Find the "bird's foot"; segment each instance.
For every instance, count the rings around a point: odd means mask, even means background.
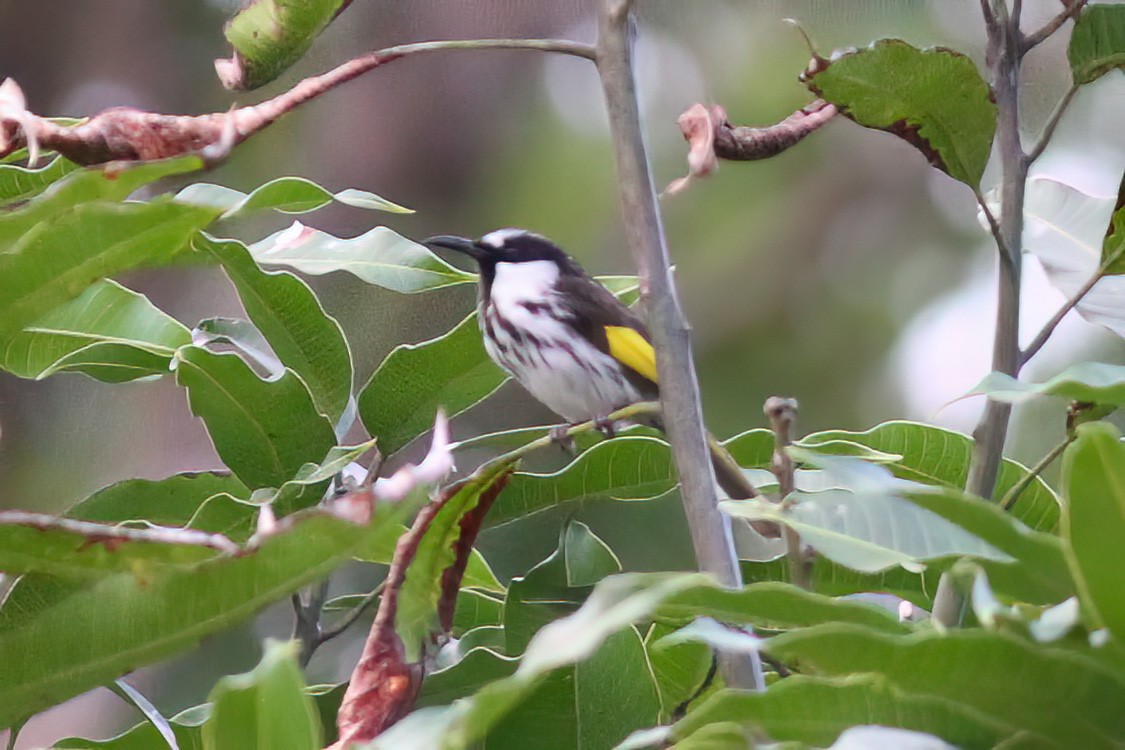
[[[577,451],[575,442],[573,438],[569,433],[571,425],[567,424],[561,424],[550,428],[549,433],[550,440],[571,455],[576,455]]]
[[[608,439],[613,439],[616,435],[616,422],[608,417],[597,417],[593,420],[595,428],[603,434]]]

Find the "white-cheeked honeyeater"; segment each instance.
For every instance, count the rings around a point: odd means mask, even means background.
[[[432,237],[424,241],[427,246],[455,251],[470,256],[480,268],[478,319],[488,355],[536,398],[570,423],[602,419],[618,409],[640,401],[657,399],[659,392],[654,351],[644,322],[556,245],[544,237],[519,229],[500,229],[475,240],[453,236]],[[711,438],[711,451],[718,481],[730,497],[743,498],[756,494],[732,458]]]

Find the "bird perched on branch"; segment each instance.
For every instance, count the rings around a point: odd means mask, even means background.
[[[616,409],[660,396],[655,354],[644,322],[549,239],[520,229],[500,229],[475,240],[453,236],[436,236],[423,241],[426,245],[466,254],[480,266],[478,320],[489,356],[543,404],[569,422],[602,421]],[[713,437],[707,436],[718,483],[731,498],[746,499],[757,494],[732,457]],[[612,425],[604,424],[607,433],[612,434]]]

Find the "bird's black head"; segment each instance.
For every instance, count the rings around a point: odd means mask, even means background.
[[[451,250],[465,254],[474,259],[479,265],[485,287],[489,287],[495,275],[496,263],[519,263],[535,261],[552,261],[558,266],[561,274],[582,274],[581,270],[567,254],[545,237],[521,229],[507,228],[491,232],[476,240],[447,235],[428,238],[422,243],[431,247]]]

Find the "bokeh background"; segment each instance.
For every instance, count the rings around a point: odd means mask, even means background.
[[[970,190],[932,169],[906,143],[839,119],[794,149],[768,162],[723,165],[716,175],[663,202],[665,225],[694,339],[708,425],[721,436],[762,425],[761,402],[772,393],[800,399],[802,431],[830,428],[864,429],[891,418],[920,419],[968,431],[981,405],[975,398],[951,404],[988,371],[994,302],[995,251],[978,222]],[[478,235],[502,226],[524,226],[554,238],[595,273],[632,273],[619,217],[612,157],[597,75],[584,61],[525,52],[445,52],[397,61],[301,108],[239,148],[230,161],[203,178],[246,191],[281,175],[304,175],[332,189],[365,188],[418,211],[408,217],[333,207],[303,218],[307,224],[350,237],[379,222],[415,239],[442,232]],[[356,0],[293,70],[263,91],[232,96],[218,85],[211,60],[229,54],[221,32],[234,0],[100,0],[96,4],[0,0],[0,77],[15,78],[38,114],[88,115],[119,104],[172,113],[203,113],[261,100],[363,51],[411,41],[492,36],[558,36],[593,41],[592,0]],[[984,36],[975,0],[641,0],[638,67],[656,183],[664,186],[687,170],[676,116],[696,101],[722,104],[737,124],[777,122],[812,98],[796,79],[810,57],[804,40],[783,18],[798,19],[821,53],[887,36],[963,50],[982,64]],[[202,426],[171,379],[112,387],[70,374],[31,384],[0,374],[0,506],[59,511],[105,484],[131,477],[153,478],[220,466]],[[641,504],[593,503],[487,533],[481,546],[502,577],[517,574],[552,550],[561,520],[573,514],[589,522],[632,568],[684,567],[692,558],[676,497]],[[341,275],[309,280],[350,337],[360,385],[393,346],[442,334],[471,310],[475,293],[468,286],[403,298]],[[287,636],[290,613],[286,604],[166,665],[144,670],[129,678],[168,714],[202,701],[218,676],[253,666],[263,635]],[[1125,87],[1119,74],[1079,93],[1042,168],[1079,164],[1095,173],[1107,163],[1095,154],[1124,152]],[[190,326],[203,317],[241,314],[237,298],[216,269],[180,269],[133,274],[123,280]],[[95,691],[32,720],[16,747],[38,747],[71,733],[105,737],[139,719],[108,691]],[[1080,357],[1125,363],[1123,341],[1072,314],[1026,373],[1043,380]],[[1028,56],[1023,116],[1032,137],[1068,84],[1064,31]],[[455,437],[551,420],[551,415],[512,385],[455,424]],[[1032,463],[1063,436],[1061,402],[1019,408],[1008,445],[1011,456]],[[1063,300],[1032,259],[1027,264],[1024,329],[1032,335]],[[342,679],[351,670],[365,627],[317,653],[309,669],[312,681]],[[356,569],[334,577],[333,590],[358,590],[376,580],[379,571]],[[252,241],[287,224],[275,215],[239,225],[237,234]],[[1059,9],[1055,0],[1025,2],[1025,26],[1035,27]]]

